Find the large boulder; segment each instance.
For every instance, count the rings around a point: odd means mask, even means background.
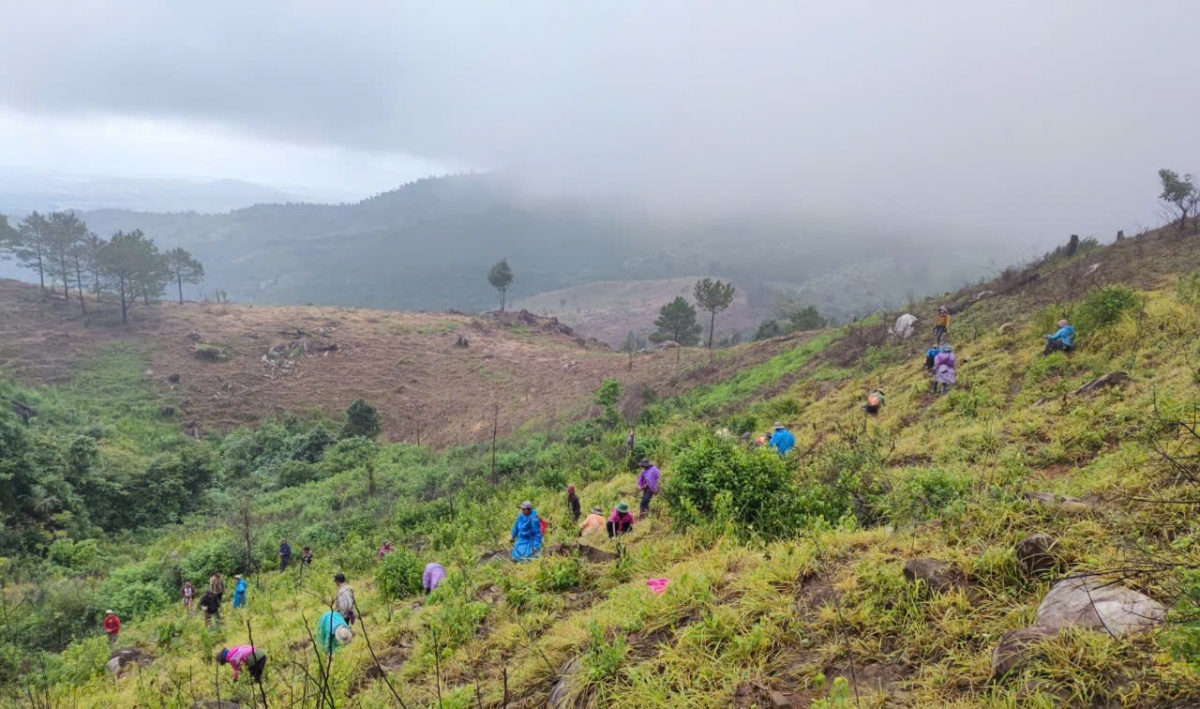
[[[1045,628],[1056,630],[1066,627],[1078,626],[1104,631],[1116,637],[1154,627],[1164,620],[1167,611],[1163,605],[1134,590],[1090,576],[1072,576],[1056,583],[1042,601],[1037,610],[1036,624]]]
[[[153,657],[137,648],[123,648],[113,652],[110,656],[107,666],[108,671],[115,676],[120,676],[124,673],[126,669],[132,666],[147,666],[152,662]]]
[[[1104,375],[1076,389],[1073,393],[1079,395],[1089,393],[1101,388],[1113,386],[1121,386],[1132,381],[1130,376],[1126,372],[1116,371]]]
[[[916,324],[918,320],[914,315],[906,313],[899,316],[892,327],[890,331],[892,335],[901,338],[908,338],[914,333]]]
[[[1000,679],[1016,668],[1026,660],[1033,645],[1046,639],[1057,636],[1057,631],[1045,627],[1033,626],[1010,631],[1003,636],[993,651],[991,657],[994,678]]]
[[[1040,578],[1057,571],[1059,564],[1054,551],[1057,543],[1053,537],[1043,534],[1033,534],[1022,539],[1015,547],[1015,554],[1018,563],[1026,575],[1032,578]]]
[[[559,678],[552,687],[547,702],[547,709],[572,709],[580,704],[578,696],[573,696],[575,678],[581,667],[581,659],[576,657],[563,665],[559,671]]]
[[[957,589],[967,589],[967,580],[964,574],[950,564],[932,559],[926,558],[919,558],[908,561],[904,566],[903,573],[906,579],[911,583],[923,582],[933,593],[947,593]]]

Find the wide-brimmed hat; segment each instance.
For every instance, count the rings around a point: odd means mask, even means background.
[[[1069,323],[1067,319],[1061,319],[1058,323],[1059,328],[1060,327],[1065,327],[1069,325]]]
[[[531,502],[527,500],[520,503],[519,508],[523,510],[531,510],[533,506]]]
[[[335,632],[335,637],[338,642],[344,644],[350,642],[353,638],[353,631],[347,626],[338,626]]]
[[[773,424],[774,429],[783,429],[784,425],[780,422],[778,421]]]
[[[648,458],[644,458],[639,461],[639,467],[651,467],[652,463]]]
[[[109,609],[110,610],[106,610],[105,613],[107,615],[115,615],[115,613],[113,610]]]
[[[626,502],[622,501],[617,504],[616,508],[618,511],[623,513],[628,512],[629,506]]]
[[[603,513],[602,512],[601,508],[597,506],[598,507],[592,507],[590,511],[591,514],[595,514],[599,515]]]
[[[243,577],[242,575],[238,574],[234,576],[234,579],[242,579]]]

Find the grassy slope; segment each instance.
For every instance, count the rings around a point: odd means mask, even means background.
[[[547,560],[523,566],[473,563],[476,551],[503,546],[515,496],[460,511],[460,526],[481,526],[474,546],[431,539],[421,558],[438,558],[451,569],[451,584],[432,602],[382,602],[364,574],[354,579],[376,652],[396,669],[389,676],[409,706],[475,707],[477,686],[484,706],[500,706],[507,686],[511,706],[541,706],[566,663],[584,653],[583,670],[572,675],[567,688],[596,707],[729,706],[736,688],[749,679],[788,693],[798,707],[819,699],[829,706],[1032,706],[1091,705],[1156,706],[1200,692],[1196,675],[1147,636],[1118,640],[1093,632],[1071,632],[1045,644],[1020,676],[1000,685],[990,681],[989,650],[1004,631],[1028,625],[1048,584],[1025,581],[1017,571],[1012,545],[1029,532],[1056,535],[1073,571],[1118,567],[1134,541],[1156,541],[1153,531],[1169,527],[1176,540],[1189,540],[1195,529],[1187,508],[1149,508],[1124,497],[1162,480],[1139,434],[1153,397],[1184,400],[1193,394],[1193,374],[1186,361],[1200,332],[1200,315],[1162,287],[1147,294],[1145,311],[1090,337],[1073,357],[1038,358],[1041,327],[1033,315],[1040,304],[1023,292],[990,300],[959,315],[952,330],[961,359],[960,384],[950,396],[933,399],[914,353],[888,345],[867,351],[854,366],[819,365],[791,352],[740,377],[685,399],[658,432],[665,437],[687,429],[704,412],[744,412],[761,428],[790,411],[800,451],[844,439],[863,428],[889,452],[883,474],[896,484],[936,469],[963,483],[966,493],[932,520],[858,530],[852,521],[787,542],[742,544],[716,530],[673,530],[662,516],[640,526],[623,544],[628,555],[621,562],[587,566],[585,583],[570,592],[546,591],[569,564]],[[159,657],[149,668],[118,681],[103,675],[61,683],[52,691],[83,706],[186,706],[192,695],[212,697],[212,667],[201,660],[221,641],[244,642],[246,629],[236,622],[211,633],[189,619],[172,647],[157,647],[158,628],[179,621],[173,610],[128,626],[125,641],[147,646]],[[252,590],[250,613],[255,640],[278,662],[271,677],[272,706],[285,704],[300,684],[288,658],[307,664],[305,650],[291,650],[320,610],[320,603],[295,585],[327,598],[329,574],[350,560],[323,555],[309,578],[264,576]],[[394,706],[384,682],[362,679],[371,662],[366,644],[357,641],[337,654],[334,670],[339,706]],[[904,560],[925,555],[951,562],[969,574],[976,592],[926,598],[901,578]],[[635,479],[612,466],[599,480],[579,487],[586,507],[630,495]],[[530,486],[541,513],[552,522],[549,542],[570,540],[561,495]],[[1041,508],[1021,498],[1028,489],[1084,496],[1098,504],[1091,512]],[[433,627],[450,634],[474,612],[486,615],[477,630],[435,664]],[[1116,369],[1131,373],[1133,384],[1090,396],[1057,398],[1096,376]],[[889,394],[881,417],[865,421],[857,409],[865,391],[879,385]],[[144,554],[154,559],[201,542],[198,534],[163,537]],[[360,476],[319,482],[349,500],[363,495]],[[261,514],[288,514],[287,495],[261,502]],[[644,581],[661,575],[672,580],[665,595],[654,597]],[[102,641],[92,640],[68,652],[103,654]],[[221,673],[222,697],[250,691],[244,682],[235,689]],[[1167,590],[1149,581],[1139,587],[1162,598]],[[670,449],[656,451],[670,476]],[[996,333],[1001,320],[1017,321],[1005,335]],[[860,679],[854,693],[837,676]],[[797,464],[798,475],[815,474],[807,462]],[[779,393],[771,385],[779,379],[791,384]]]

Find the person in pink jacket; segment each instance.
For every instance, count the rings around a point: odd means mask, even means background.
[[[266,652],[249,645],[242,645],[230,649],[224,648],[215,656],[218,664],[227,664],[232,668],[233,680],[237,680],[243,667],[247,670],[255,681],[261,681],[267,658]]]

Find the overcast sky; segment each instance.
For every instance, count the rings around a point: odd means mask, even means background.
[[[172,2],[157,0],[0,0],[0,150],[4,163],[53,171],[230,177],[313,191],[379,190],[423,174],[474,167],[508,169],[540,188],[581,192],[622,192],[678,212],[771,209],[927,223],[970,236],[1058,240],[1073,232],[1103,236],[1156,223],[1156,170],[1164,166],[1200,171],[1200,52],[1195,49],[1200,6],[1195,0],[814,1],[666,1],[358,2],[315,0]]]

